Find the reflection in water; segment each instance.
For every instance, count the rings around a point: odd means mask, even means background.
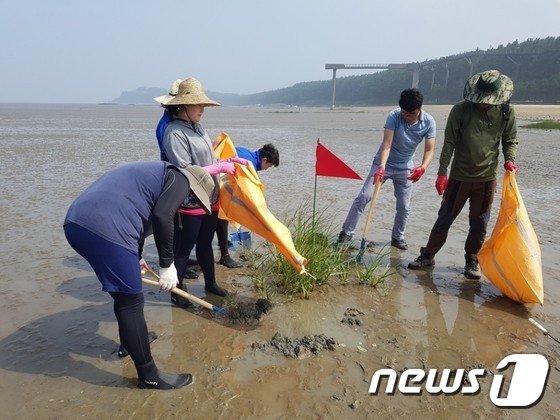
[[[527,344],[522,342],[534,338],[535,330],[530,328],[526,320],[529,316],[525,307],[502,296],[486,296],[482,282],[463,279],[452,279],[453,282],[458,282],[458,294],[449,294],[455,290],[447,286],[448,280],[437,286],[432,270],[416,274],[417,283],[424,288],[423,298],[426,311],[426,333],[428,341],[428,362],[431,367],[466,367],[465,364],[474,365],[481,363],[491,368],[506,355],[512,352],[526,349]],[[444,296],[447,301],[450,296],[457,296],[452,300],[457,306],[457,314],[452,323],[452,314],[441,301]],[[481,296],[483,301],[479,306],[475,303]],[[448,324],[453,325],[448,333]]]
[[[102,386],[118,386],[134,387],[136,381],[100,369],[84,359],[84,356],[91,359],[117,360],[118,343],[101,335],[97,334],[100,322],[114,321],[112,302],[98,305],[86,305],[73,310],[60,312],[37,319],[22,327],[0,341],[0,367],[7,370],[54,377],[69,376],[76,378],[84,382]]]

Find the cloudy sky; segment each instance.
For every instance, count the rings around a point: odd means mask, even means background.
[[[324,69],[325,63],[367,64],[421,61],[480,48],[485,49],[516,40],[560,35],[560,0],[509,1],[468,0],[394,0],[390,1],[360,0],[182,0],[37,0],[15,1],[0,0],[0,102],[41,102],[96,103],[113,99],[123,91],[143,86],[168,88],[174,79],[192,76],[199,78],[208,90],[228,93],[252,93],[289,86],[302,81],[331,79],[331,72]],[[339,72],[340,76],[352,74]]]

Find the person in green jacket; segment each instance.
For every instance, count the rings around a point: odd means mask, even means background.
[[[435,262],[434,257],[445,243],[449,229],[468,199],[469,202],[469,230],[465,245],[465,263],[464,274],[467,279],[480,279],[477,255],[485,239],[494,194],[496,187],[496,174],[499,161],[499,150],[501,145],[505,161],[504,168],[509,171],[518,172],[515,162],[517,146],[517,129],[514,108],[509,104],[513,91],[513,81],[496,70],[489,70],[473,75],[466,83],[463,95],[465,100],[453,106],[450,112],[445,130],[444,142],[440,157],[438,174],[435,186],[438,194],[443,196],[437,219],[430,234],[427,245],[421,248],[419,257],[407,265],[411,270],[434,266]],[[448,177],[447,169],[452,158],[451,169]]]

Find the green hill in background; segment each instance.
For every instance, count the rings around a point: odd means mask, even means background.
[[[521,43],[517,41],[486,50],[477,50],[417,63],[420,67],[419,89],[424,93],[426,103],[450,104],[461,100],[464,85],[470,74],[489,69],[496,69],[511,77],[514,82],[513,102],[560,103],[560,37],[550,37],[543,39],[529,39]],[[357,76],[338,77],[336,83],[336,106],[361,106],[394,104],[400,91],[411,86],[413,72],[405,70],[385,70],[376,73]],[[298,83],[290,87],[247,95],[229,94],[208,92],[209,96],[225,105],[262,105],[285,104],[304,106],[330,106],[332,98],[332,80],[324,80]],[[165,89],[143,87],[131,92],[123,92],[120,97],[110,102],[121,104],[154,104],[152,98],[166,93]]]

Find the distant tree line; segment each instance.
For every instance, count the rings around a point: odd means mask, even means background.
[[[521,43],[517,41],[486,50],[478,50],[419,63],[421,67],[419,85],[419,89],[423,91],[427,103],[453,103],[462,99],[463,88],[470,75],[471,65],[473,74],[487,69],[496,69],[511,77],[514,82],[513,101],[542,102],[552,103],[560,102],[560,37],[550,37],[543,39],[529,39]],[[387,70],[371,74],[336,78],[336,105],[341,106],[380,105],[395,104],[400,91],[411,86],[412,80],[412,72],[405,70]],[[332,99],[332,80],[299,83],[291,87],[233,98],[237,104],[290,104],[304,106],[329,106]]]
[[[529,102],[560,103],[560,37],[549,37],[544,39],[529,39],[523,42],[517,41],[486,50],[477,50],[417,63],[421,66],[419,88],[424,94],[426,103],[436,103],[449,104],[461,100],[464,85],[472,70],[473,74],[487,69],[496,69],[511,77],[514,82],[513,102]],[[386,105],[395,103],[401,90],[411,87],[412,72],[405,70],[387,70],[376,73],[358,76],[338,77],[336,83],[336,106]],[[332,80],[297,83],[290,87],[247,95],[223,94],[212,92],[212,97],[226,105],[287,104],[302,106],[330,106],[332,98]],[[114,103],[153,103],[150,98],[162,94],[166,91],[158,88],[141,88],[133,92],[124,92]],[[149,92],[150,97],[142,99]]]

